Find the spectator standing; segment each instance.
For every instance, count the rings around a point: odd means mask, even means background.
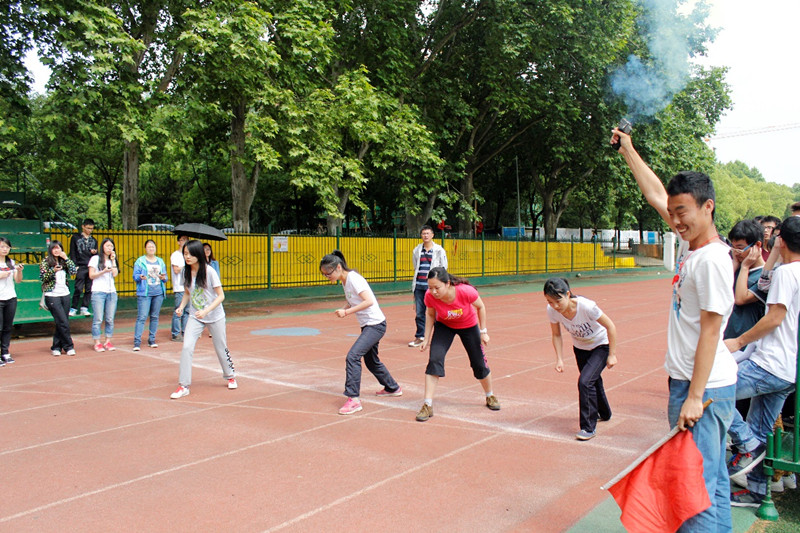
[[[185,331],[188,318],[188,314],[178,314],[177,310],[181,303],[184,294],[183,271],[185,264],[183,249],[185,244],[189,239],[187,235],[177,235],[178,249],[171,254],[170,260],[172,271],[172,283],[174,295],[174,310],[171,329],[171,341],[183,342],[183,336]]]
[[[15,283],[21,283],[23,278],[23,264],[15,263],[8,255],[11,249],[11,243],[6,237],[0,237],[0,367],[15,362],[9,351],[13,323],[17,307],[17,297]]]
[[[75,277],[74,292],[72,298],[72,304],[69,310],[69,316],[75,316],[79,313],[84,316],[90,316],[89,305],[91,301],[92,282],[90,278],[88,265],[90,258],[98,253],[98,242],[92,235],[95,223],[91,218],[85,218],[82,223],[81,232],[73,235],[70,241],[70,251],[69,256],[77,268],[77,273]]]
[[[761,225],[763,229],[762,252],[762,258],[765,262],[768,259],[770,250],[771,248],[769,244],[771,241],[775,228],[781,223],[780,219],[772,215],[768,215],[760,218],[758,221]]]
[[[416,246],[412,252],[412,257],[414,268],[414,277],[412,283],[412,288],[414,299],[415,319],[416,329],[414,339],[408,343],[408,347],[417,347],[423,344],[425,331],[425,320],[427,308],[425,304],[425,294],[428,289],[427,277],[430,270],[437,267],[448,268],[447,256],[443,247],[433,242],[434,233],[432,227],[428,225],[423,225],[420,234],[423,242]]]

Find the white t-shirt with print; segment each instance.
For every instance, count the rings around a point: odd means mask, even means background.
[[[6,272],[10,272],[10,276],[0,279],[0,300],[3,301],[12,299],[17,297],[15,286],[14,275],[15,271],[11,261],[7,259],[5,263],[0,264],[0,271]]]
[[[343,286],[346,299],[350,306],[354,307],[364,301],[360,295],[363,292],[368,292],[374,304],[362,310],[355,313],[357,319],[361,327],[375,325],[379,324],[385,321],[385,316],[382,312],[373,292],[365,278],[355,271],[349,271]]]
[[[193,277],[188,287],[190,295],[189,303],[184,312],[189,312],[190,316],[194,317],[196,311],[204,309],[217,297],[216,291],[214,289],[221,286],[221,282],[215,270],[207,266],[206,271],[206,288],[196,287],[195,278]],[[203,318],[198,320],[204,323],[213,323],[226,317],[221,303]]]
[[[576,315],[570,320],[549,305],[547,307],[547,314],[551,323],[559,323],[568,331],[572,338],[573,346],[583,350],[591,350],[599,346],[609,343],[607,332],[606,328],[596,321],[604,314],[593,300],[578,296],[574,298],[577,304]]]
[[[67,272],[63,269],[55,272],[55,284],[52,290],[48,292],[44,293],[45,296],[56,297],[68,296],[70,294],[69,289],[67,285]]]
[[[750,359],[756,364],[773,375],[787,381],[794,383],[796,379],[797,345],[798,333],[798,317],[800,313],[800,263],[792,262],[781,266],[774,271],[767,300],[767,306],[781,304],[785,306],[787,311],[784,320],[770,333],[758,341],[756,348]]]
[[[723,341],[723,333],[734,304],[733,285],[733,272],[728,246],[718,241],[710,243],[693,251],[688,249],[688,242],[680,239],[676,272],[677,278],[673,285],[673,296],[669,315],[667,349],[665,367],[671,378],[691,381],[700,332],[701,310],[718,314],[722,316],[715,358],[706,388],[717,388],[735,384],[737,380],[737,364]]]
[[[184,292],[183,274],[182,273],[185,266],[185,261],[182,250],[176,250],[171,254],[170,259],[171,266],[177,266],[181,269],[178,274],[175,274],[174,270],[172,270],[172,279],[173,291],[176,293]]]
[[[115,293],[116,291],[114,277],[112,272],[107,272],[92,280],[92,292],[105,293]],[[103,270],[106,266],[111,266],[112,262],[108,260],[105,261],[105,266],[101,267],[99,265],[100,259],[100,255],[95,255],[90,258],[88,265],[90,268],[92,267],[99,271]]]

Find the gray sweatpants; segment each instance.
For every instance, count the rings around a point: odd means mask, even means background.
[[[203,323],[190,316],[186,325],[180,361],[179,384],[185,387],[191,386],[192,362],[193,354],[196,343],[202,335],[204,328],[208,327],[218,359],[223,372],[223,376],[226,380],[234,377],[234,366],[226,342],[226,332],[225,319],[223,318],[212,323]]]

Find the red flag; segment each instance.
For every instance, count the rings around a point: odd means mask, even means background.
[[[703,459],[689,431],[682,431],[658,448],[618,482],[609,488],[609,490],[622,511],[621,520],[628,532],[637,533],[675,532],[684,521],[709,508],[711,504],[703,477]]]

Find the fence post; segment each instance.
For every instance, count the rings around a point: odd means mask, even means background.
[[[612,242],[612,262],[613,260],[612,266],[612,270],[616,270],[616,247],[613,239]]]
[[[272,256],[273,252],[272,235],[272,223],[270,222],[267,229],[268,240],[267,265],[267,288],[271,290],[272,280]]]
[[[336,228],[336,247],[335,247],[337,250],[341,250],[340,241],[340,229],[341,229],[338,225]]]
[[[482,231],[481,234],[481,277],[485,276],[485,235]]]
[[[517,229],[516,250],[516,274],[519,275],[519,251],[520,237],[521,229],[518,225]]]
[[[593,270],[597,270],[596,257],[597,259],[597,244],[596,240],[592,240],[593,246]]]
[[[571,243],[570,250],[571,268],[570,271],[573,272],[574,270],[574,236],[570,235],[570,245]]]
[[[547,273],[549,268],[549,240],[547,235],[546,232],[544,236],[545,252],[545,273]]]
[[[398,229],[394,228],[393,233],[393,281],[397,282],[397,230]]]

